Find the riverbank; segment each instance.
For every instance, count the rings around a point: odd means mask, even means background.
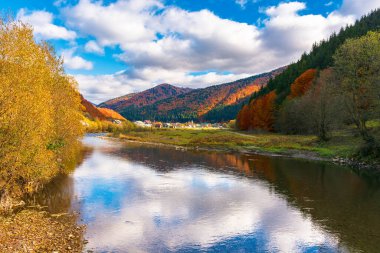
[[[9,216],[0,216],[0,238],[1,252],[61,252],[82,252],[84,242],[83,238],[84,226],[78,226],[76,223],[77,216],[73,214],[66,214],[52,215],[44,211],[36,209],[26,209]]]
[[[0,252],[82,252],[84,242],[83,238],[85,227],[77,223],[77,215],[74,213],[69,213],[53,214],[45,211],[45,207],[37,206],[26,200],[34,193],[41,191],[47,185],[57,179],[59,175],[64,175],[74,170],[75,167],[82,162],[89,149],[82,147],[70,164],[60,174],[52,175],[50,178],[39,181],[39,187],[32,188],[32,191],[28,194],[20,190],[7,195],[7,191],[0,191],[0,221]],[[23,189],[21,186],[15,185],[12,189]]]
[[[332,161],[337,163],[354,164],[359,164],[357,161],[352,159],[355,155],[359,146],[363,143],[360,137],[353,137],[351,133],[343,131],[335,133],[329,142],[320,142],[316,136],[284,135],[272,133],[252,133],[240,132],[229,130],[193,130],[162,129],[149,131],[133,131],[113,136],[122,140],[169,145],[191,149],[199,149],[240,152],[282,156],[307,159],[312,160],[321,160]],[[375,161],[367,161],[364,163],[359,163],[363,166],[370,163],[373,167]]]

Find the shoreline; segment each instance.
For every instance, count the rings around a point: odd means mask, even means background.
[[[0,213],[0,238],[1,252],[7,253],[16,252],[82,252],[84,246],[87,242],[84,238],[84,233],[86,229],[86,225],[81,224],[79,220],[79,214],[74,211],[59,213],[54,213],[47,211],[47,206],[41,206],[31,201],[30,203],[26,194],[18,198],[13,198],[9,196],[3,196],[1,203],[3,206]],[[48,182],[52,182],[54,178]]]
[[[159,146],[170,147],[177,149],[175,150],[192,151],[207,151],[216,152],[237,153],[248,154],[275,157],[279,157],[297,159],[303,159],[307,160],[318,161],[333,162],[333,159],[325,158],[320,156],[316,153],[308,152],[301,152],[303,151],[291,153],[279,152],[278,153],[274,152],[265,151],[257,149],[258,150],[241,149],[221,148],[209,147],[195,146],[197,147],[187,146],[183,146],[171,144],[157,142],[141,141],[132,140],[121,138],[109,136],[100,136],[99,138],[116,140],[117,141],[143,144]]]
[[[32,195],[42,190],[60,176],[67,173],[61,173],[54,176],[37,191],[29,194],[25,193],[21,196],[11,196],[3,193],[0,202],[0,231],[4,232],[0,234],[0,243],[2,252],[6,253],[17,252],[82,252],[87,241],[84,237],[86,226],[80,222],[78,213],[74,211],[60,213],[56,213],[48,211],[46,206],[41,206],[32,200]]]
[[[2,248],[2,252],[73,252],[82,252],[85,242],[84,237],[85,225],[78,225],[78,215],[74,213],[70,214],[66,213],[58,214],[51,214],[36,207],[31,207],[31,206],[7,216],[0,216],[0,231],[4,231],[0,235],[0,244]]]
[[[259,147],[256,149],[247,149],[242,147],[236,148],[222,147],[224,148],[218,147],[197,146],[177,145],[168,143],[148,141],[137,140],[129,139],[125,136],[121,137],[115,137],[110,135],[108,136],[102,136],[98,138],[111,139],[122,142],[126,142],[143,144],[161,146],[175,148],[176,150],[193,151],[204,151],[234,153],[246,154],[251,155],[259,155],[273,157],[279,157],[293,159],[299,159],[311,161],[316,161],[332,163],[338,165],[347,166],[354,170],[360,171],[360,172],[364,171],[372,173],[380,174],[380,164],[373,164],[350,158],[339,157],[339,156],[328,158],[329,157],[324,157],[317,153],[317,152],[293,149],[288,149],[284,151],[278,151],[274,152],[263,150]]]

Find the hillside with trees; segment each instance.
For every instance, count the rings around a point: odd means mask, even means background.
[[[282,72],[285,68],[281,68],[271,72],[258,75],[225,84],[211,86],[206,88],[196,89],[193,90],[175,87],[167,84],[157,86],[146,91],[133,95],[129,95],[122,97],[124,99],[117,98],[106,102],[99,105],[99,107],[111,108],[117,111],[125,117],[131,120],[142,120],[146,119],[164,121],[176,121],[183,122],[192,120],[197,121],[209,121],[214,122],[227,121],[235,118],[242,104],[247,101],[252,94],[266,85],[270,79]],[[163,93],[166,94],[166,98],[162,99],[164,97]]]
[[[84,116],[91,120],[109,121],[116,120],[126,121],[126,119],[114,110],[105,108],[100,108],[94,105],[83,97],[82,95],[81,98],[82,109]]]
[[[158,101],[159,101],[179,95],[186,94],[192,90],[188,88],[183,88],[177,87],[167,84],[160,84],[150,89],[137,93],[128,94],[124,96],[109,100],[105,102],[100,104],[99,107],[104,108],[108,108],[113,110],[120,111],[127,109],[125,108],[134,107],[140,108],[142,107],[151,105]]]
[[[350,129],[351,125],[355,126],[364,143],[360,151],[364,155],[370,155],[378,157],[380,153],[380,145],[375,136],[376,132],[369,130],[368,121],[380,119],[380,84],[379,80],[380,66],[380,36],[378,32],[380,25],[380,11],[376,10],[353,25],[341,30],[338,34],[333,34],[330,39],[314,45],[310,53],[303,55],[299,61],[291,65],[281,74],[276,77],[252,97],[248,103],[242,107],[237,117],[237,128],[241,130],[260,130],[282,132],[288,134],[314,134],[324,141],[328,141],[335,129]]]
[[[126,131],[135,128],[135,125],[131,122],[115,111],[111,109],[105,108],[101,108],[96,106],[87,100],[81,95],[82,124],[86,132],[109,132],[116,133],[114,132]]]
[[[325,69],[333,66],[334,62],[333,56],[336,51],[347,39],[354,38],[358,38],[365,35],[370,31],[378,31],[380,27],[380,10],[377,10],[365,16],[364,16],[354,24],[341,29],[339,33],[334,33],[327,39],[313,45],[312,50],[308,53],[303,54],[299,61],[296,62],[289,65],[288,68],[275,78],[269,81],[268,85],[252,96],[251,99],[252,100],[270,92],[275,89],[277,95],[276,104],[280,105],[289,94],[291,85],[300,75],[309,69]]]

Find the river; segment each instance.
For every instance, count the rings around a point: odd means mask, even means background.
[[[242,154],[178,150],[169,147],[127,143],[87,135],[82,142],[89,148],[83,161],[72,174],[58,178],[42,192],[35,197],[35,201],[48,207],[49,211],[56,213],[72,211],[79,212],[79,222],[87,225],[85,237],[88,241],[85,251],[104,252],[306,252],[380,252],[380,183],[376,179],[358,174],[347,168],[321,162]]]

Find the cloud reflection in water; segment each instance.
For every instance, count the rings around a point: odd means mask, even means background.
[[[275,252],[313,252],[321,248],[333,252],[338,248],[338,239],[313,223],[312,219],[289,205],[283,197],[273,192],[265,182],[209,170],[198,164],[163,172],[153,169],[147,165],[118,156],[111,152],[105,152],[104,148],[112,148],[106,140],[96,140],[95,150],[74,173],[75,196],[79,199],[82,218],[88,225],[86,237],[89,241],[88,248],[98,251],[133,252],[186,252],[199,251],[260,252],[264,251]]]

